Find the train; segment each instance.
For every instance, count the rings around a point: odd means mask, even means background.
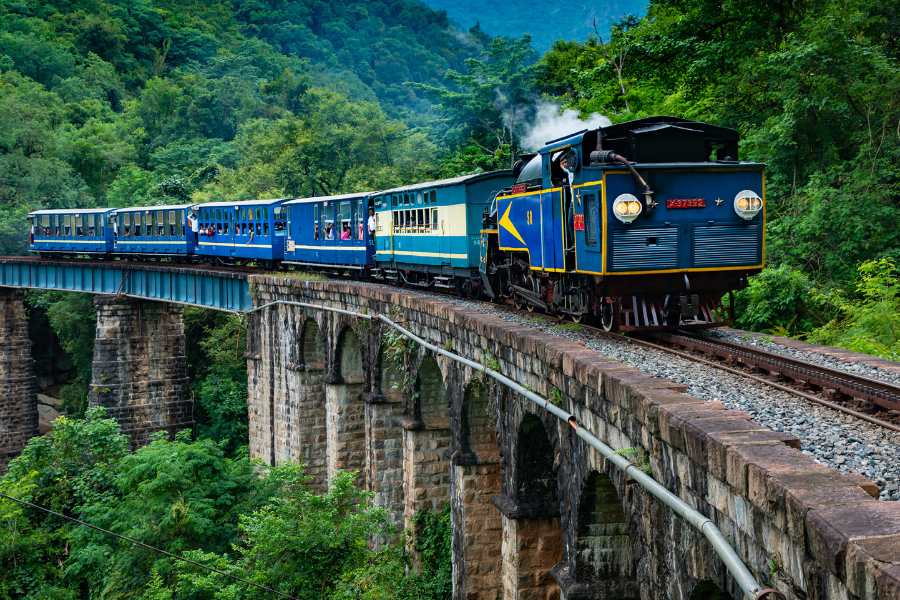
[[[511,303],[521,309],[601,324],[606,331],[633,331],[714,327],[734,322],[733,293],[764,267],[766,209],[764,164],[738,160],[739,135],[733,129],[675,117],[649,117],[577,132],[547,142],[539,151],[520,155],[512,169],[480,173],[388,189],[330,196],[103,209],[38,210],[30,213],[31,251],[43,258],[88,257],[105,260],[172,261],[318,271],[411,288],[449,291],[464,297]]]

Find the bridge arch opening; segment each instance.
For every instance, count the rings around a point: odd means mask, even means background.
[[[324,371],[325,367],[325,350],[320,328],[315,320],[307,318],[303,326],[303,330],[301,342],[301,358],[308,371]]]
[[[501,492],[502,477],[495,425],[486,390],[476,378],[465,387],[460,415],[459,452],[453,466],[453,474],[451,490],[454,567],[453,577],[454,597],[475,600],[494,600],[503,595],[501,550],[503,539],[501,513],[492,503],[493,497]]]
[[[335,349],[335,377],[327,379],[325,384],[327,449],[326,453],[329,479],[335,475],[337,471],[357,471],[357,485],[365,486],[365,408],[361,395],[364,390],[364,376],[363,361],[359,339],[350,327],[344,327],[337,337],[337,345]]]
[[[540,418],[530,413],[525,414],[517,430],[514,452],[514,508],[503,515],[504,542],[502,546],[504,598],[534,597],[539,598],[559,598],[561,591],[550,570],[564,559],[564,549],[559,507],[559,495],[553,445]]]
[[[323,380],[325,373],[325,351],[323,337],[318,323],[313,318],[305,318],[300,325],[299,339],[291,336],[296,347],[291,353],[296,361],[293,367],[286,370],[286,389],[282,394],[291,406],[291,437],[288,441],[288,461],[306,464],[305,473],[313,477],[309,487],[318,492],[324,492],[327,487],[327,466],[325,456],[320,450],[326,439],[326,412]],[[296,329],[287,329],[293,333]]]
[[[631,540],[629,535],[624,511],[615,485],[608,474],[592,471],[586,481],[580,496],[575,544],[575,578],[580,583],[589,583],[607,581],[618,583],[624,579],[634,578],[634,565]]]
[[[372,378],[372,393],[366,407],[366,478],[368,490],[374,493],[373,504],[378,507],[388,509],[394,523],[402,526],[404,521],[404,497],[403,482],[404,430],[402,426],[404,392],[402,388],[403,376],[397,364],[385,355],[384,347],[379,347]],[[376,547],[380,547],[381,540],[376,540]]]
[[[441,370],[433,356],[427,356],[422,359],[419,367],[414,388],[414,410],[415,418],[420,419],[427,424],[431,422],[439,426],[446,424],[449,428],[449,419],[447,395]]]
[[[442,370],[433,356],[425,356],[419,364],[412,390],[412,410],[407,413],[413,417],[405,420],[407,426],[404,432],[404,463],[405,525],[414,531],[414,539],[418,533],[415,529],[415,514],[426,509],[439,514],[450,497],[450,465],[445,453],[451,449],[451,434],[447,395]],[[418,569],[418,552],[413,548],[409,548],[414,568]]]
[[[364,382],[364,375],[363,362],[360,342],[358,337],[350,327],[347,327],[342,330],[338,339],[337,352],[337,373],[343,380],[344,384],[360,384]]]

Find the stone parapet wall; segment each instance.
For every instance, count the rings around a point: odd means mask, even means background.
[[[118,296],[97,296],[94,301],[97,312],[97,326],[88,405],[105,407],[109,415],[119,423],[123,433],[130,437],[133,449],[148,444],[153,433],[166,430],[172,435],[179,430],[193,426],[193,408],[186,371],[185,341],[182,306]]]
[[[38,412],[36,379],[34,375],[27,316],[24,305],[24,293],[20,290],[0,287],[0,475],[6,470],[9,462],[20,454],[31,437],[38,435]]]
[[[419,336],[477,362],[496,361],[501,372],[546,397],[557,395],[579,423],[615,449],[635,448],[647,455],[654,478],[716,523],[761,584],[781,590],[788,598],[820,599],[900,598],[900,503],[876,501],[871,495],[876,486],[860,476],[841,475],[799,452],[799,439],[761,427],[744,413],[686,395],[683,386],[644,373],[573,342],[447,302],[378,286],[251,276],[258,305],[278,300],[305,302],[360,312],[388,314],[399,306],[404,325]],[[436,507],[445,496],[453,509],[454,598],[486,598],[498,592],[505,598],[688,598],[699,582],[710,582],[737,599],[742,595],[701,534],[603,460],[565,425],[516,394],[495,386],[485,391],[493,424],[467,441],[464,434],[478,424],[464,404],[475,373],[442,357],[436,357],[445,387],[449,440],[435,434],[416,442],[411,434],[422,424],[420,401],[405,393],[400,411],[382,411],[367,418],[365,450],[382,454],[360,457],[367,485],[383,506],[396,506],[400,485],[415,497],[402,497],[405,515],[426,500]],[[360,398],[373,406],[373,382],[380,382],[378,350],[384,333],[383,324],[360,325],[355,317],[280,305],[277,310],[317,324],[324,344],[324,378],[339,371],[338,334],[350,327],[359,336],[365,380]],[[271,431],[267,402],[282,403],[289,399],[269,396],[261,378],[250,384],[251,454],[266,458]],[[251,330],[251,372],[265,374],[276,351],[266,344],[300,345],[302,336],[269,323],[270,335],[255,337],[256,328],[272,316],[256,315]],[[436,469],[433,452],[443,450],[448,469]],[[420,348],[411,367],[433,358]],[[496,455],[485,451],[485,440],[496,439]],[[480,490],[496,492],[489,506]],[[328,439],[311,453],[326,454]],[[398,439],[404,462],[398,476]],[[380,475],[380,465],[390,465],[391,474]],[[608,503],[618,495],[621,511]],[[630,539],[630,554],[623,549],[623,539]]]

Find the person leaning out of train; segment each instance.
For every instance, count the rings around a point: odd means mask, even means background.
[[[326,225],[325,239],[333,240],[334,238],[334,232],[333,225],[331,224]]]
[[[376,231],[376,227],[375,212],[373,208],[369,208],[369,213],[367,226],[368,230],[370,236],[375,236]]]
[[[191,212],[188,217],[188,221],[191,227],[191,231],[196,235],[200,234],[199,233],[199,222],[197,217],[196,212]]]
[[[344,226],[344,228],[343,232],[341,236],[341,240],[349,240],[351,236],[351,231],[349,226]]]
[[[319,227],[318,223],[315,224],[314,233],[314,240],[319,240]]]
[[[247,243],[245,244],[247,245],[251,244],[254,238],[254,228],[251,226],[249,229],[249,238]]]

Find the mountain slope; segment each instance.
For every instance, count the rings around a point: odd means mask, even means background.
[[[431,8],[445,10],[450,18],[467,28],[479,22],[482,29],[491,36],[501,35],[518,38],[524,33],[531,33],[534,48],[540,52],[547,50],[556,39],[583,40],[594,30],[592,24],[595,18],[598,29],[604,36],[608,31],[610,22],[625,14],[643,16],[646,4],[645,0],[615,0],[605,3],[595,3],[584,0],[580,2],[543,5],[536,9],[532,6],[507,0],[497,0],[493,2],[479,2],[475,0],[422,0]]]

